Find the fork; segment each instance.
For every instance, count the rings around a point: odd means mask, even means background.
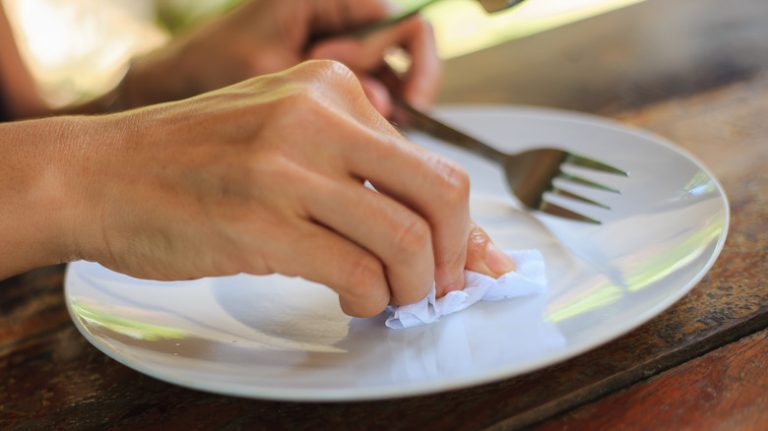
[[[545,193],[549,192],[562,197],[608,209],[608,206],[591,199],[557,187],[552,180],[559,179],[608,192],[620,194],[618,189],[581,177],[561,171],[561,166],[568,164],[597,171],[628,177],[627,172],[599,161],[556,148],[538,148],[514,154],[510,154],[500,151],[481,141],[449,126],[401,100],[396,100],[398,113],[408,126],[451,144],[470,150],[500,164],[503,168],[509,188],[526,208],[568,219],[596,224],[602,224],[599,220],[583,215],[546,200]]]

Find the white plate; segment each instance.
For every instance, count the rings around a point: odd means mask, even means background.
[[[574,186],[570,188],[613,206],[611,211],[572,202],[569,207],[604,221],[600,227],[520,212],[505,190],[501,170],[484,160],[416,134],[411,138],[462,163],[472,175],[472,215],[503,248],[539,248],[547,259],[550,295],[493,303],[482,303],[430,326],[394,331],[383,326],[384,317],[352,320],[340,311],[334,294],[323,286],[280,276],[240,276],[184,282],[162,283],[129,278],[84,261],[70,264],[66,278],[66,300],[74,322],[85,337],[99,349],[128,366],[162,380],[202,390],[249,397],[294,400],[363,400],[421,394],[479,384],[520,374],[569,358],[617,337],[660,313],[688,292],[713,264],[725,241],[729,216],[726,196],[712,174],[689,155],[657,136],[594,117],[550,110],[495,107],[457,107],[440,110],[445,119],[509,152],[550,143],[576,150],[628,170],[630,178],[579,172],[622,189],[621,196]]]

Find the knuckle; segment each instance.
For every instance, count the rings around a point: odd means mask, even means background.
[[[417,217],[414,217],[409,220],[399,225],[396,229],[394,239],[394,243],[401,256],[412,256],[421,252],[430,247],[431,241],[431,234],[429,226],[427,222]]]
[[[454,163],[441,158],[438,163],[439,181],[439,189],[446,202],[451,206],[462,206],[467,205],[469,199],[470,187],[470,178],[466,170]]]
[[[331,79],[343,82],[356,79],[354,73],[345,65],[339,61],[323,59],[311,60],[304,62],[297,66],[295,70],[299,73],[311,79],[317,79],[324,80]]]
[[[355,76],[351,69],[344,64],[338,61],[332,60],[323,60],[320,65],[322,73],[345,82],[352,81],[356,81]]]
[[[356,75],[352,70],[342,63],[334,60],[312,60],[307,62],[303,63],[308,79],[312,86],[318,89],[332,90],[336,93],[345,93],[349,95],[363,95],[363,89]]]
[[[383,266],[377,259],[367,255],[363,255],[350,262],[350,264],[341,269],[340,282],[347,287],[355,298],[360,299],[364,299],[368,296],[379,286],[381,286],[385,276]]]
[[[284,78],[290,85],[291,89],[281,98],[286,100],[285,108],[289,110],[298,106],[300,110],[310,108],[311,112],[317,115],[328,115],[333,112],[355,110],[364,112],[368,109],[368,100],[361,83],[353,71],[340,62],[331,60],[309,60],[290,70]]]

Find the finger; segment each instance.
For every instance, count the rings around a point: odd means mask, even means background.
[[[360,75],[358,77],[365,93],[367,97],[375,109],[385,117],[390,117],[393,109],[392,102],[389,92],[384,84],[376,79],[373,78],[366,75]]]
[[[434,258],[429,224],[420,216],[387,196],[365,187],[351,177],[349,181],[323,180],[319,189],[311,190],[304,198],[308,204],[307,209],[312,218],[339,233],[372,253],[383,263],[391,294],[390,303],[399,305],[414,303],[425,297],[433,285],[434,275]]]
[[[387,29],[379,31],[364,39],[344,38],[331,39],[317,44],[309,53],[309,57],[316,59],[322,58],[340,61],[355,71],[374,71],[383,65],[385,55],[391,48],[403,46],[410,57],[411,65],[405,76],[402,96],[410,103],[422,109],[428,108],[435,96],[439,85],[441,68],[432,29],[428,22],[418,17],[413,17]]]
[[[289,276],[297,276],[326,285],[335,291],[339,296],[341,307],[346,314],[358,317],[370,317],[378,314],[384,310],[390,301],[389,289],[383,267],[380,261],[368,251],[322,226],[307,222],[293,230],[293,244],[301,244],[301,249],[298,253],[293,247],[282,250],[271,250],[270,255],[274,258],[269,263],[271,269],[275,272]]]
[[[376,188],[412,209],[426,219],[431,228],[435,266],[435,277],[438,293],[462,288],[464,284],[463,270],[466,259],[466,247],[469,230],[469,213],[468,208],[469,178],[462,168],[438,155],[407,142],[392,129],[389,135],[369,130],[366,135],[358,139],[369,144],[363,150],[359,146],[348,148],[342,155],[350,173],[356,177],[369,179]]]
[[[506,273],[516,269],[515,261],[500,250],[481,227],[472,222],[467,247],[466,269],[472,271],[477,272],[494,277],[498,277]]]
[[[420,109],[428,109],[433,102],[440,84],[441,64],[438,54],[432,27],[428,22],[417,17],[413,22],[413,29],[408,33],[409,37],[404,40],[404,46],[411,59],[411,65],[405,76],[405,82],[403,88],[403,96],[406,101]]]
[[[409,44],[409,40],[414,37],[420,30],[422,21],[417,18],[410,18],[387,28],[378,30],[366,37],[347,36],[327,39],[316,44],[309,52],[309,57],[315,59],[323,58],[337,60],[356,70],[373,71],[383,64],[385,54],[391,49]]]
[[[339,100],[347,105],[343,115],[334,114],[323,105],[321,110],[313,109],[311,115],[325,119],[304,125],[303,133],[311,136],[311,132],[305,127],[321,126],[330,151],[328,161],[322,162],[314,157],[305,161],[315,168],[329,173],[338,172],[357,178],[370,180],[378,189],[414,211],[427,221],[431,229],[435,268],[435,279],[438,291],[460,288],[464,285],[463,269],[466,259],[466,246],[469,230],[469,210],[468,206],[469,178],[462,168],[438,155],[408,142],[381,116],[365,98],[358,81],[354,79],[354,85],[347,79],[344,87],[338,87],[347,95]]]

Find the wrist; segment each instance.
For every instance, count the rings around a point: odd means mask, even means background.
[[[61,207],[59,225],[63,233],[59,253],[68,261],[81,259],[97,261],[110,251],[105,246],[103,226],[103,217],[117,168],[114,162],[119,158],[124,126],[122,119],[126,118],[127,114],[102,116],[73,116],[60,118],[61,144],[57,156],[62,162],[58,164],[55,176],[59,189],[56,194],[57,198],[51,199],[50,204]]]
[[[0,224],[0,278],[37,267],[65,262],[79,258],[75,237],[77,233],[73,228],[77,223],[80,207],[77,202],[77,182],[73,180],[73,171],[78,169],[77,153],[81,151],[83,137],[88,135],[81,124],[87,121],[82,117],[56,117],[47,119],[24,121],[0,125],[0,205],[4,209]]]

